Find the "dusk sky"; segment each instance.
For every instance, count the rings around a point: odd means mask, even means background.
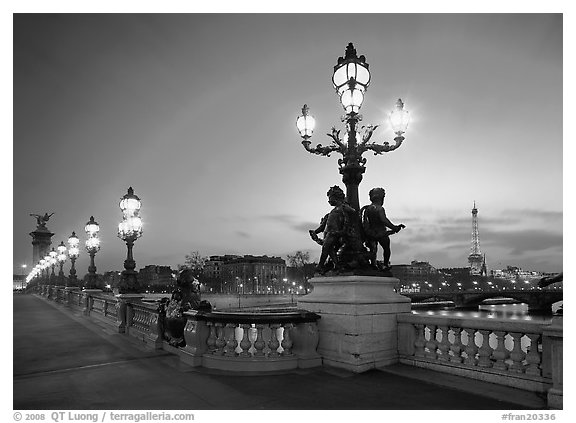
[[[359,191],[361,204],[367,204],[370,188],[385,187],[388,218],[407,227],[392,238],[392,265],[423,259],[436,267],[466,267],[470,251],[473,203],[478,207],[480,247],[490,270],[513,265],[534,271],[563,271],[563,17],[559,14],[152,14],[14,15],[13,66],[13,257],[14,273],[25,263],[33,267],[31,237],[37,221],[30,214],[54,213],[47,225],[54,234],[53,247],[66,240],[73,230],[85,242],[84,226],[92,214],[100,226],[101,249],[95,259],[98,272],[122,270],[127,248],[115,233],[122,216],[118,204],[130,185],[141,199],[144,234],[133,247],[137,268],[150,264],[177,266],[191,250],[203,255],[248,254],[286,257],[298,250],[309,251],[316,261],[321,249],[307,235],[330,209],[325,193],[332,184],[344,187],[338,169],[338,153],[326,158],[305,152],[294,122],[305,102],[317,122],[312,144],[328,145],[331,126],[343,129],[340,117],[345,113],[331,85],[332,69],[350,41],[369,63],[372,79],[362,109],[363,125],[380,124],[371,141],[393,142],[386,115],[401,97],[412,117],[403,146],[395,151],[376,156],[367,151],[367,169]],[[84,248],[76,264],[79,276],[86,274],[89,260]]]

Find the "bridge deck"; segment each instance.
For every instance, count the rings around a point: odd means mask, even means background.
[[[162,351],[153,351],[132,339],[117,333],[114,329],[31,295],[15,294],[13,300],[14,316],[13,329],[13,409],[130,410],[284,410],[336,409],[385,410],[420,409],[433,410],[542,408],[522,391],[450,376],[451,389],[420,380],[413,370],[399,365],[390,368],[358,374],[327,368],[294,371],[275,375],[242,377],[196,369],[181,365],[177,358]],[[424,370],[426,379],[441,383],[445,376]]]

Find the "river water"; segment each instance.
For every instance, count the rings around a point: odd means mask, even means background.
[[[538,322],[546,322],[551,321],[553,315],[528,314],[528,305],[523,303],[516,304],[479,305],[478,310],[458,310],[452,307],[446,307],[431,309],[427,309],[420,306],[412,310],[412,314],[424,315],[447,316],[461,318],[489,318],[497,320],[520,320]],[[552,309],[553,311],[557,310],[561,303],[555,303]]]

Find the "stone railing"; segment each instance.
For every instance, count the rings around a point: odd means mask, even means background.
[[[179,350],[182,359],[192,365],[222,370],[251,372],[274,371],[321,366],[321,358],[316,351],[319,341],[318,336],[317,321],[321,316],[302,310],[285,312],[255,312],[251,313],[191,312],[185,313],[188,319],[183,334],[187,345]]]
[[[319,326],[341,329],[343,320],[330,320],[330,313],[325,312],[327,305],[316,300],[324,313],[321,320],[319,314],[301,310],[242,312],[194,311],[186,312],[184,331],[185,346],[177,348],[163,340],[164,317],[159,314],[156,304],[142,303],[142,295],[109,295],[89,290],[81,291],[70,288],[40,286],[37,291],[41,296],[60,303],[108,325],[116,325],[118,331],[175,354],[188,365],[234,372],[268,372],[327,365],[326,356],[322,357],[317,353],[320,334],[325,333],[323,342],[331,336],[329,331],[319,332]],[[394,337],[385,346],[391,346],[394,361],[431,370],[522,389],[542,399],[546,395],[548,408],[563,408],[563,338],[562,317],[554,317],[552,323],[531,321],[497,320],[486,318],[463,318],[414,314],[390,309],[385,333]],[[382,341],[381,321],[352,313],[349,304],[336,303],[342,296],[333,298],[330,307],[345,309],[351,325],[366,322],[366,326],[375,327],[373,344]],[[366,297],[366,304],[358,301],[351,305],[373,308],[373,297]]]
[[[118,314],[117,305],[118,301],[115,297],[109,296],[92,295],[91,308],[90,306],[89,314],[96,314],[100,317],[106,320],[113,322],[117,321]]]
[[[173,347],[163,340],[164,317],[159,315],[156,304],[149,304],[136,300],[94,292],[66,289],[62,287],[41,287],[39,294],[53,301],[60,297],[60,303],[104,323],[116,325],[120,332],[136,338],[159,349],[164,349],[176,354],[185,362],[191,365],[237,372],[263,372],[315,367],[322,365],[322,359],[316,351],[319,341],[318,336],[317,321],[321,316],[303,310],[254,312],[208,312],[192,311],[184,313],[187,319],[184,331],[186,346],[179,348]]]
[[[399,359],[401,363],[513,387],[535,392],[546,393],[552,386],[552,367],[555,361],[552,357],[551,345],[543,335],[550,324],[525,321],[498,321],[480,318],[472,319],[459,319],[450,317],[410,314],[398,315],[398,345]]]

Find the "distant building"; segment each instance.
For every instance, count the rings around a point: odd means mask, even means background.
[[[237,292],[263,294],[274,293],[280,292],[283,286],[283,280],[286,276],[286,265],[285,260],[279,257],[245,255],[241,257],[231,258],[220,263],[220,276],[223,282],[223,291],[228,292]]]
[[[441,281],[440,275],[437,269],[428,262],[420,261],[413,261],[409,264],[392,265],[392,272],[394,276],[400,280],[401,289],[438,289]]]
[[[224,255],[222,256],[218,255],[214,255],[209,257],[205,262],[203,273],[204,278],[211,280],[222,281],[222,267],[224,263],[229,261],[235,259],[241,258],[243,256],[235,255]]]
[[[175,281],[172,269],[168,266],[148,265],[138,271],[138,281],[141,286],[145,288],[147,287],[153,290],[164,290],[174,285]]]
[[[25,287],[26,285],[26,277],[25,275],[17,274],[13,274],[13,289],[21,289]]]

